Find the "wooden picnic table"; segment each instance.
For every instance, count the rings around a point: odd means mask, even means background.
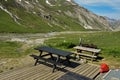
[[[76,46],[73,48],[77,50],[77,53],[76,54],[80,56],[91,57],[92,58],[92,62],[94,58],[97,58],[99,53],[100,53],[101,49],[97,49],[88,47],[80,46]],[[92,54],[89,54],[83,53],[83,51],[91,53]]]
[[[69,56],[74,53],[70,52],[58,49],[52,48],[47,46],[43,46],[35,48],[36,51],[37,49],[40,53],[38,57],[36,57],[36,60],[34,65],[35,65],[39,62],[39,58],[40,59],[47,61],[44,57],[45,56],[49,56],[47,55],[51,56],[52,61],[47,60],[49,61],[47,62],[51,62],[53,65],[53,73],[56,68],[57,64],[61,63],[60,62],[60,58],[61,56],[67,58],[63,61],[61,62],[63,62],[67,61],[70,65],[70,57]],[[57,55],[57,59],[55,60],[53,56],[54,55],[52,54]],[[49,54],[44,54],[43,56],[43,52],[47,52]],[[35,56],[34,55],[34,57],[35,57]]]

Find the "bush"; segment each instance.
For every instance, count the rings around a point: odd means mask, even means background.
[[[51,47],[59,47],[67,49],[73,48],[73,47],[77,45],[71,42],[60,42],[58,43],[51,43],[45,44]]]
[[[76,45],[75,44],[71,42],[61,42],[63,43],[59,43],[55,46],[59,47],[63,47],[67,49],[72,48]]]

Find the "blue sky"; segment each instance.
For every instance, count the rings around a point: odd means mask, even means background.
[[[106,16],[110,18],[116,19],[120,19],[120,0],[73,0],[85,8],[96,14],[103,16]]]

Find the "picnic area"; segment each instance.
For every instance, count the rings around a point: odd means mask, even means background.
[[[0,80],[75,80],[73,79],[82,80],[80,79],[87,80],[99,80],[101,77],[99,70],[100,68],[99,66],[85,63],[81,63],[78,61],[74,60],[76,58],[73,57],[69,57],[74,54],[74,53],[63,50],[58,49],[46,46],[41,46],[34,49],[40,52],[40,54],[38,55],[31,54],[30,57],[32,57],[35,62],[36,63],[34,63],[30,65],[28,65],[24,67],[7,72],[1,73],[0,76]],[[74,59],[73,59],[71,58],[75,58]]]
[[[113,75],[111,74],[101,74],[100,71],[100,64],[102,63],[98,63],[105,60],[107,58],[104,56],[102,56],[106,53],[103,51],[105,51],[103,47],[96,43],[93,43],[96,45],[91,44],[91,42],[88,42],[88,43],[84,41],[83,43],[87,43],[89,45],[79,45],[79,39],[76,41],[73,40],[75,39],[70,37],[70,39],[74,39],[69,41],[71,41],[72,42],[68,42],[65,38],[60,38],[60,37],[58,38],[50,39],[48,44],[47,39],[44,45],[39,45],[30,47],[29,50],[30,51],[25,52],[27,53],[27,57],[29,57],[29,59],[27,61],[26,59],[21,62],[25,65],[24,66],[14,67],[10,67],[10,70],[3,72],[0,73],[0,80],[70,80],[70,79],[72,80],[77,79],[77,80],[81,79],[86,80],[98,80],[107,79],[109,75]],[[19,53],[25,53],[23,52],[22,51],[22,49],[16,49]],[[15,58],[18,58],[18,62],[22,60],[19,59],[19,57],[15,56]],[[0,65],[7,64],[9,65],[9,62],[5,63],[0,64]],[[115,71],[111,71],[108,73],[117,72]],[[18,63],[14,61],[13,65]],[[14,48],[19,47],[19,44],[18,46],[14,46]],[[12,44],[14,42],[9,42],[9,44]],[[30,64],[26,64],[26,62],[30,62]],[[25,45],[24,48],[27,48]],[[117,56],[115,55],[114,55],[112,56]],[[115,59],[114,57],[113,61]],[[75,44],[72,43],[74,43],[75,41]],[[69,39],[68,37],[67,39]],[[37,44],[39,44],[38,42]],[[10,47],[12,47],[11,45]],[[22,54],[18,54],[20,55]],[[22,56],[21,58],[23,58]],[[105,57],[105,59],[103,58]],[[24,42],[25,44],[25,41]],[[118,72],[119,74],[119,71]]]

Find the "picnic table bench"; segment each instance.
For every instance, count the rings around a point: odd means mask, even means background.
[[[78,56],[82,56],[87,58],[91,58],[91,62],[92,61],[97,58],[99,53],[100,53],[101,49],[97,49],[88,47],[80,46],[76,46],[73,48],[77,50],[78,51],[74,53]],[[82,51],[87,52],[92,53],[90,54],[82,53],[84,52]]]
[[[34,65],[36,66],[38,62],[39,64],[39,61],[44,63],[48,63],[47,62],[51,64],[53,64],[53,71],[52,71],[53,73],[56,68],[57,70],[57,65],[61,65],[62,64],[58,63],[55,61],[51,59],[42,57],[32,54],[33,55],[29,55],[32,57],[37,60]]]
[[[69,62],[67,63],[71,65],[70,59],[70,55],[74,53],[62,50],[49,47],[45,46],[43,46],[41,47],[35,48],[36,51],[37,49],[40,53],[39,56],[35,55],[31,55],[33,58],[34,56],[35,61],[36,60],[34,65],[36,66],[38,62],[39,64],[39,60],[43,60],[42,61],[51,63],[53,66],[53,71],[52,71],[53,73],[56,68],[57,70],[57,65],[62,64],[64,62]],[[60,61],[61,60],[60,57],[64,57],[67,59]],[[57,56],[56,60],[53,56],[54,55],[52,54],[57,55]],[[45,58],[45,56],[50,56],[50,59]],[[49,54],[43,54],[43,52],[47,52]]]

